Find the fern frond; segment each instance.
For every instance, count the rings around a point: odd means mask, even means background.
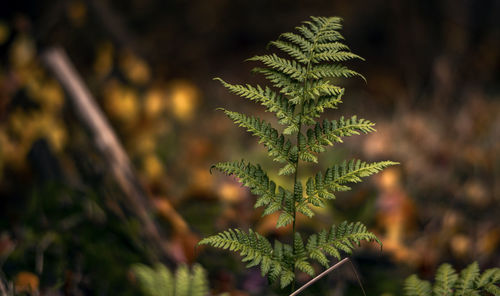
[[[313,268],[309,262],[308,263],[308,258],[306,250],[301,236],[299,232],[296,232],[294,238],[294,256],[295,262],[294,264],[295,268],[311,276],[314,276],[315,272]]]
[[[429,282],[428,281],[424,281],[420,279],[415,275],[412,275],[405,280],[405,287],[404,285],[405,296],[427,296],[431,295],[431,286]]]
[[[237,112],[221,109],[231,119],[240,126],[243,127],[253,135],[260,138],[259,142],[265,145],[268,149],[269,156],[273,157],[273,160],[279,162],[290,162],[289,155],[291,144],[289,140],[285,140],[285,137],[282,135],[268,123],[263,120]]]
[[[275,182],[271,180],[259,165],[253,165],[242,160],[239,162],[223,162],[215,165],[210,169],[214,168],[228,175],[233,175],[239,178],[239,182],[250,189],[252,193],[258,196],[255,207],[266,206],[266,210],[264,211],[264,215],[270,214],[274,212],[282,209],[282,202],[286,195],[291,195],[292,193],[284,189],[280,186],[278,186],[278,192],[276,192],[276,186]]]
[[[344,191],[352,189],[344,184],[349,183],[357,183],[362,181],[361,178],[369,176],[379,172],[389,166],[400,164],[392,161],[383,161],[371,163],[367,163],[360,160],[354,160],[346,161],[339,165],[336,165],[326,170],[324,181],[322,186],[331,192],[338,191]]]
[[[310,150],[314,152],[323,152],[324,150],[323,146],[332,146],[336,143],[343,143],[342,137],[357,135],[364,133],[366,134],[375,131],[373,127],[375,124],[365,119],[358,119],[355,115],[345,120],[343,116],[337,121],[335,120],[329,121],[325,119],[322,126],[318,121],[314,128],[310,128],[307,132],[307,142]]]
[[[319,53],[314,54],[311,59],[312,63],[317,63],[327,61],[337,62],[346,61],[354,59],[356,59],[365,60],[361,57],[351,52],[345,51],[333,50],[329,50],[327,51],[323,51]]]
[[[190,275],[189,271],[186,266],[181,266],[181,267],[177,269],[175,276],[176,280],[175,281],[175,295],[178,296],[188,296],[190,293]]]
[[[309,177],[306,185],[306,189],[307,201],[315,206],[321,207],[325,207],[325,201],[335,199],[335,195],[330,192],[329,187],[325,185],[325,181],[321,172],[318,172],[315,177]]]
[[[316,156],[311,153],[307,146],[307,142],[306,138],[303,134],[299,132],[298,135],[298,156],[300,160],[308,162],[312,162],[317,163],[318,161]]]
[[[315,98],[321,96],[336,96],[342,94],[343,94],[344,90],[345,89],[338,86],[332,85],[330,81],[321,79],[319,80],[311,81],[308,87],[305,91],[307,92],[306,96],[310,98]]]
[[[318,44],[315,48],[315,53],[320,53],[326,51],[335,51],[346,50],[350,50],[348,46],[341,42],[328,42],[330,43],[326,43]]]
[[[245,98],[256,101],[265,106],[267,111],[275,112],[280,124],[289,125],[293,125],[293,128],[289,128],[285,134],[293,132],[294,130],[298,130],[297,122],[294,118],[294,113],[295,105],[289,103],[289,102],[285,97],[278,95],[268,87],[263,88],[259,86],[254,87],[250,85],[242,86],[244,85],[234,85],[226,82],[218,77],[214,79],[221,82],[223,86],[233,93]]]
[[[495,296],[500,296],[500,287],[494,284],[489,284],[484,287],[484,291],[485,291]]]
[[[272,69],[256,67],[256,68],[252,69],[252,72],[262,74],[273,84],[273,86],[279,89],[280,93],[293,97],[300,92],[301,88],[301,82],[295,79],[290,78],[289,76],[277,71]]]
[[[298,34],[292,33],[284,33],[280,35],[280,40],[282,37],[295,44],[298,45],[303,52],[309,52],[312,47],[313,47],[314,43],[314,36],[312,40],[309,40]]]
[[[270,42],[270,44],[283,51],[295,59],[299,62],[303,64],[307,63],[308,59],[306,54],[304,53],[302,49],[295,45],[291,43],[285,41],[279,40],[275,41]]]
[[[487,270],[477,279],[476,286],[479,288],[484,287],[490,284],[494,284],[500,282],[500,268],[492,268]]]
[[[209,283],[207,278],[207,274],[205,270],[201,265],[197,264],[196,264],[192,267],[191,286],[191,294],[194,296],[194,295],[199,296],[204,296],[209,295]]]
[[[156,264],[154,268],[152,268],[142,264],[137,264],[132,267],[132,270],[136,276],[142,292],[148,296],[207,296],[209,293],[209,286],[206,273],[202,266],[196,263],[193,267],[191,272],[188,267],[184,265],[179,266],[175,273],[175,277],[163,264]]]
[[[472,295],[470,294],[474,291],[475,283],[479,276],[479,267],[476,261],[460,272],[460,276],[457,282],[456,289],[456,295],[459,296]]]
[[[302,123],[305,125],[315,124],[315,117],[319,117],[319,113],[323,112],[325,108],[329,108],[336,109],[339,104],[343,102],[341,99],[344,92],[344,89],[340,87],[332,85],[328,80],[317,80],[309,82],[309,87],[300,91],[292,92],[290,95],[290,102],[297,104],[303,101]]]
[[[311,67],[311,69],[307,74],[307,78],[317,79],[330,78],[348,78],[357,76],[361,78],[366,81],[363,75],[355,71],[351,70],[345,66],[338,64],[322,64],[316,65]]]
[[[355,116],[331,121],[325,120],[323,124],[317,123],[318,119],[327,108],[334,109],[342,102],[344,88],[332,84],[332,78],[363,76],[343,65],[345,61],[362,58],[350,51],[349,47],[342,42],[344,38],[340,33],[342,19],[337,17],[313,17],[300,25],[295,33],[285,33],[269,44],[286,54],[286,58],[273,54],[254,56],[248,60],[264,64],[253,71],[264,75],[276,90],[267,87],[244,85],[234,85],[218,79],[230,92],[262,104],[268,111],[276,113],[279,123],[286,126],[282,134],[263,120],[232,111],[222,109],[234,122],[259,138],[268,149],[268,153],[274,160],[286,164],[279,171],[279,175],[295,174],[293,193],[275,185],[261,168],[244,162],[230,162],[218,164],[214,167],[230,175],[234,174],[258,196],[255,206],[264,206],[263,215],[279,212],[276,228],[283,227],[293,223],[293,245],[287,245],[276,241],[273,246],[264,238],[251,230],[247,233],[231,229],[203,240],[199,243],[239,252],[250,266],[260,265],[263,275],[267,275],[273,281],[279,281],[282,288],[294,282],[296,269],[314,276],[314,270],[310,261],[315,260],[325,267],[329,265],[328,255],[340,259],[342,252],[350,254],[362,241],[380,241],[360,223],[344,223],[310,236],[305,247],[301,236],[295,229],[297,212],[311,218],[314,214],[312,206],[324,206],[326,201],[336,198],[332,192],[350,190],[346,184],[360,182],[362,178],[378,172],[384,168],[397,163],[391,161],[368,163],[354,160],[329,168],[324,175],[320,172],[307,180],[304,194],[303,183],[297,178],[300,161],[318,163],[317,153],[324,152],[326,147],[342,142],[343,137],[374,131],[373,123]],[[284,136],[291,134],[298,138],[295,146]],[[307,133],[301,132],[305,124]]]
[[[132,267],[133,272],[137,278],[140,288],[143,293],[148,296],[174,296],[174,281],[173,277],[171,273],[164,265],[158,264],[154,266],[154,268],[141,264],[137,264]]]
[[[325,259],[327,255],[332,256],[340,260],[341,258],[341,252],[351,254],[355,247],[360,245],[361,241],[374,241],[381,245],[380,240],[372,233],[367,230],[366,226],[360,222],[350,223],[346,221],[337,226],[333,225],[329,231],[324,230],[317,234],[314,234],[309,237],[306,248],[308,253],[308,257],[317,261],[327,268],[329,261]]]
[[[450,264],[443,264],[438,268],[436,275],[436,281],[433,288],[433,295],[438,296],[453,296],[453,289],[456,282],[458,278],[458,276],[455,271]]]
[[[260,265],[262,277],[269,273],[272,280],[280,279],[282,286],[287,285],[294,279],[294,275],[286,261],[286,257],[290,257],[289,251],[290,247],[277,242],[276,241],[274,250],[269,241],[264,237],[251,229],[247,233],[238,229],[229,229],[216,235],[202,239],[198,244],[203,245],[209,245],[218,248],[237,252],[243,257],[242,261],[247,262],[247,268]]]
[[[283,74],[287,75],[291,78],[296,79],[300,81],[304,80],[306,69],[304,68],[298,63],[294,60],[290,60],[279,57],[275,54],[270,54],[272,55],[267,55],[255,56],[247,60],[250,61],[260,61],[265,65],[274,69],[282,73]]]
[[[498,286],[500,283],[500,268],[494,268],[486,270],[483,274],[480,274],[478,263],[474,262],[457,274],[455,270],[447,263],[441,265],[436,272],[436,279],[432,291],[434,296],[462,296],[499,295],[500,290]],[[405,296],[422,295],[430,295],[429,291],[426,287],[430,287],[430,283],[419,280],[416,275],[411,275],[405,282]]]
[[[342,35],[338,32],[342,27],[341,23],[342,19],[338,17],[311,17],[312,22],[305,22],[316,35],[315,38],[316,43],[322,43],[336,41],[344,39]]]

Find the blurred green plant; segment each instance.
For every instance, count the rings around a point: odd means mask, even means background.
[[[310,236],[305,244],[301,234],[296,230],[296,220],[298,212],[310,218],[314,216],[313,207],[324,207],[327,201],[335,199],[334,192],[351,190],[347,184],[361,182],[361,178],[369,176],[398,163],[390,161],[367,163],[360,160],[350,160],[329,167],[324,174],[320,172],[307,178],[304,195],[303,184],[299,177],[299,162],[318,163],[317,154],[325,152],[325,147],[341,143],[343,137],[372,132],[374,123],[354,116],[335,120],[324,120],[321,124],[318,119],[326,109],[336,109],[342,101],[344,89],[331,83],[334,78],[364,77],[345,66],[341,62],[362,58],[351,52],[343,42],[343,36],[338,32],[342,27],[340,17],[312,17],[297,28],[298,33],[285,33],[270,44],[288,54],[292,59],[282,58],[275,54],[255,56],[248,60],[261,62],[265,66],[252,70],[264,75],[279,92],[267,87],[244,85],[234,85],[217,78],[230,92],[259,103],[266,107],[266,111],[274,112],[280,124],[285,126],[282,133],[263,120],[237,112],[221,109],[234,122],[259,138],[268,150],[268,154],[273,160],[285,164],[279,171],[280,175],[294,175],[293,191],[283,188],[270,179],[260,165],[254,165],[244,160],[233,162],[221,162],[212,167],[228,175],[234,175],[258,197],[254,207],[264,207],[263,216],[279,212],[276,228],[292,225],[293,241],[291,245],[276,240],[273,245],[263,236],[253,230],[230,229],[204,239],[198,243],[241,253],[248,267],[259,266],[263,277],[267,275],[272,282],[279,281],[282,289],[291,284],[293,292],[297,269],[313,277],[316,273],[311,261],[316,261],[326,268],[331,264],[327,256],[342,259],[341,252],[350,253],[363,241],[382,242],[360,222],[345,222]]]
[[[457,274],[456,270],[449,264],[444,264],[440,266],[436,273],[434,285],[427,281],[419,279],[417,275],[412,275],[406,279],[404,288],[405,296],[443,296],[450,295],[461,296],[492,295],[496,296],[500,295],[500,289],[497,284],[500,284],[500,268],[492,268],[485,271],[481,274],[479,268],[478,263],[474,262]]]
[[[141,291],[147,296],[206,296],[209,292],[209,286],[206,272],[201,265],[195,264],[190,271],[186,265],[179,266],[174,274],[166,267],[162,264],[156,264],[154,268],[141,264],[137,264],[132,267],[132,269],[137,278]]]

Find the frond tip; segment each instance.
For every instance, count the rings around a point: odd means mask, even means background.
[[[321,172],[318,172],[314,178],[310,177],[306,184],[306,191],[308,198],[308,202],[318,206],[322,206],[326,200],[333,199],[335,198],[334,192],[341,191],[347,191],[352,188],[346,185],[348,183],[356,183],[361,182],[363,177],[367,177],[377,173],[387,167],[399,164],[398,162],[388,161],[384,161],[371,163],[367,163],[360,160],[353,159],[334,166],[327,169],[324,176]]]

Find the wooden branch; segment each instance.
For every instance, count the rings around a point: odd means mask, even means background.
[[[339,267],[343,264],[350,260],[349,259],[348,257],[343,259],[317,276],[316,277],[312,279],[301,287],[291,294],[288,296],[296,296],[308,287],[326,275]]]
[[[54,74],[69,96],[68,97],[75,112],[85,126],[90,130],[97,148],[104,158],[112,174],[126,197],[126,203],[128,207],[140,220],[147,238],[150,239],[163,255],[168,255],[165,248],[164,240],[157,226],[149,214],[152,207],[151,202],[134,173],[132,165],[127,155],[110,125],[107,121],[105,116],[95,101],[93,97],[62,48],[50,48],[43,53],[42,59],[46,65]]]

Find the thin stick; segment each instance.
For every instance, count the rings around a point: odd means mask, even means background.
[[[349,257],[343,259],[336,264],[326,270],[314,278],[312,279],[297,290],[288,296],[295,296],[320,279],[325,276],[329,273],[336,269],[346,262],[349,261]]]
[[[157,249],[163,257],[170,257],[165,247],[165,241],[163,236],[155,222],[150,215],[150,211],[152,207],[151,202],[135,173],[132,164],[118,138],[81,77],[62,48],[54,47],[56,48],[49,48],[43,55],[43,59],[46,65],[53,73],[67,93],[76,113],[79,117],[81,121],[91,133],[98,150],[103,156],[112,174],[123,192],[126,199],[126,203],[139,219],[142,223],[143,229],[146,237],[155,244]]]
[[[353,263],[351,262],[353,261],[349,261],[350,264],[357,280],[359,285],[360,285],[361,288],[364,296],[366,296],[366,294],[363,286],[361,281],[359,277],[356,269]]]

